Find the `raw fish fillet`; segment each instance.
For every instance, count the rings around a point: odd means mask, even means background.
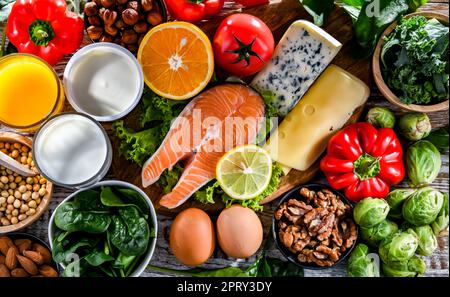
[[[224,153],[237,146],[253,142],[258,134],[264,120],[265,107],[261,96],[254,90],[244,85],[238,84],[224,84],[212,88],[200,94],[189,103],[171,126],[170,130],[160,147],[150,159],[145,163],[142,173],[143,186],[146,187],[156,182],[164,171],[171,168],[181,160],[185,161],[186,166],[179,181],[172,191],[161,198],[160,205],[169,208],[175,208],[182,204],[193,194],[216,176],[215,172],[217,163]]]

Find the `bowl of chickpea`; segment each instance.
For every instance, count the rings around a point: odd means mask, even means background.
[[[53,184],[39,174],[33,177],[24,177],[0,165],[0,234],[17,231],[28,226],[37,220],[48,207],[53,191]],[[0,151],[8,155],[28,168],[32,170],[36,170],[32,156],[32,140],[24,136],[15,133],[7,132],[0,132]]]

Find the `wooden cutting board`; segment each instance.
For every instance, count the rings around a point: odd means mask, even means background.
[[[342,49],[333,62],[335,64],[350,72],[365,82],[370,85],[370,65],[369,60],[359,60],[353,59],[350,53],[352,34],[352,25],[351,20],[342,9],[336,8],[323,28],[344,45]],[[276,42],[278,42],[288,27],[295,21],[301,19],[311,20],[311,18],[299,3],[299,0],[284,0],[280,1],[271,1],[271,4],[254,8],[246,9],[243,12],[257,16],[265,22],[273,33]],[[191,207],[198,207],[203,209],[211,214],[216,214],[224,207],[223,203],[219,201],[214,204],[206,205],[198,203],[192,198],[176,209],[167,209],[159,205],[158,201],[162,193],[161,189],[156,184],[144,189],[154,203],[155,208],[158,213],[169,216],[177,214],[182,210]],[[114,149],[114,157],[112,168],[114,175],[120,179],[134,184],[142,188],[141,179],[141,168],[119,156],[118,147],[120,143],[115,137],[111,137]],[[279,197],[286,192],[298,185],[309,181],[317,174],[319,167],[317,162],[309,170],[301,172],[294,170],[282,179],[279,190],[267,198],[262,202],[266,203]],[[199,27],[212,39],[217,28],[225,16],[238,11],[235,6],[230,3],[226,3],[224,12],[220,17],[200,23]],[[135,111],[124,119],[127,126],[138,129],[138,113]],[[350,121],[355,122],[362,112],[362,107],[355,112]],[[219,72],[218,75],[219,79],[227,78],[224,74]]]

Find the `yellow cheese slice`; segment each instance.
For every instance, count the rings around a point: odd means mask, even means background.
[[[324,151],[331,136],[345,125],[356,109],[367,101],[370,91],[367,85],[353,75],[334,65],[330,65],[318,79],[270,137],[265,147],[273,159],[282,165],[285,173],[291,168],[303,171],[309,168],[319,157]]]

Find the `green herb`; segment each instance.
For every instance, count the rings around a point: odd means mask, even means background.
[[[245,270],[237,267],[227,267],[219,269],[206,269],[198,268],[186,270],[177,270],[149,265],[147,268],[152,270],[171,274],[198,277],[285,277],[303,277],[303,269],[292,263],[283,261],[278,259],[264,256],[259,256],[254,263]]]
[[[400,98],[401,101],[407,104],[430,104],[440,102],[448,98],[449,94],[449,65],[448,57],[449,49],[448,45],[449,41],[449,28],[445,26],[435,19],[428,19],[423,16],[415,16],[408,19],[404,19],[400,20],[398,25],[395,29],[385,40],[381,55],[383,75],[388,84]]]
[[[52,252],[54,260],[67,266],[63,276],[74,276],[76,265],[80,265],[80,276],[130,276],[143,254],[147,251],[150,239],[155,237],[155,228],[150,229],[147,221],[149,211],[148,206],[141,206],[145,202],[139,193],[131,189],[102,187],[101,191],[91,190],[86,190],[77,194],[73,201],[65,202],[56,209],[55,220],[56,229]],[[79,260],[70,263],[73,254],[78,255]]]
[[[323,25],[325,20],[326,20],[333,9],[334,7],[334,1],[332,0],[319,0],[321,1],[313,0],[300,0],[300,2],[308,13],[312,16],[316,25],[321,26]]]
[[[425,0],[335,0],[319,0],[321,1],[314,0],[308,1],[304,0],[300,0],[307,11],[313,18],[315,23],[320,26],[326,21],[326,17],[329,15],[335,4],[343,8],[348,13],[352,20],[353,24],[355,44],[353,50],[354,55],[362,58],[366,58],[373,52],[379,37],[386,27],[408,11],[414,11],[421,6],[428,2]]]
[[[449,131],[448,127],[444,127],[446,128],[440,128],[431,132],[429,136],[424,139],[427,140],[434,144],[439,150],[444,152],[449,150]]]
[[[160,177],[158,183],[162,188],[163,186],[163,191],[164,193],[168,193],[174,188],[182,174],[184,168],[179,164],[177,164],[170,170],[165,170]]]

